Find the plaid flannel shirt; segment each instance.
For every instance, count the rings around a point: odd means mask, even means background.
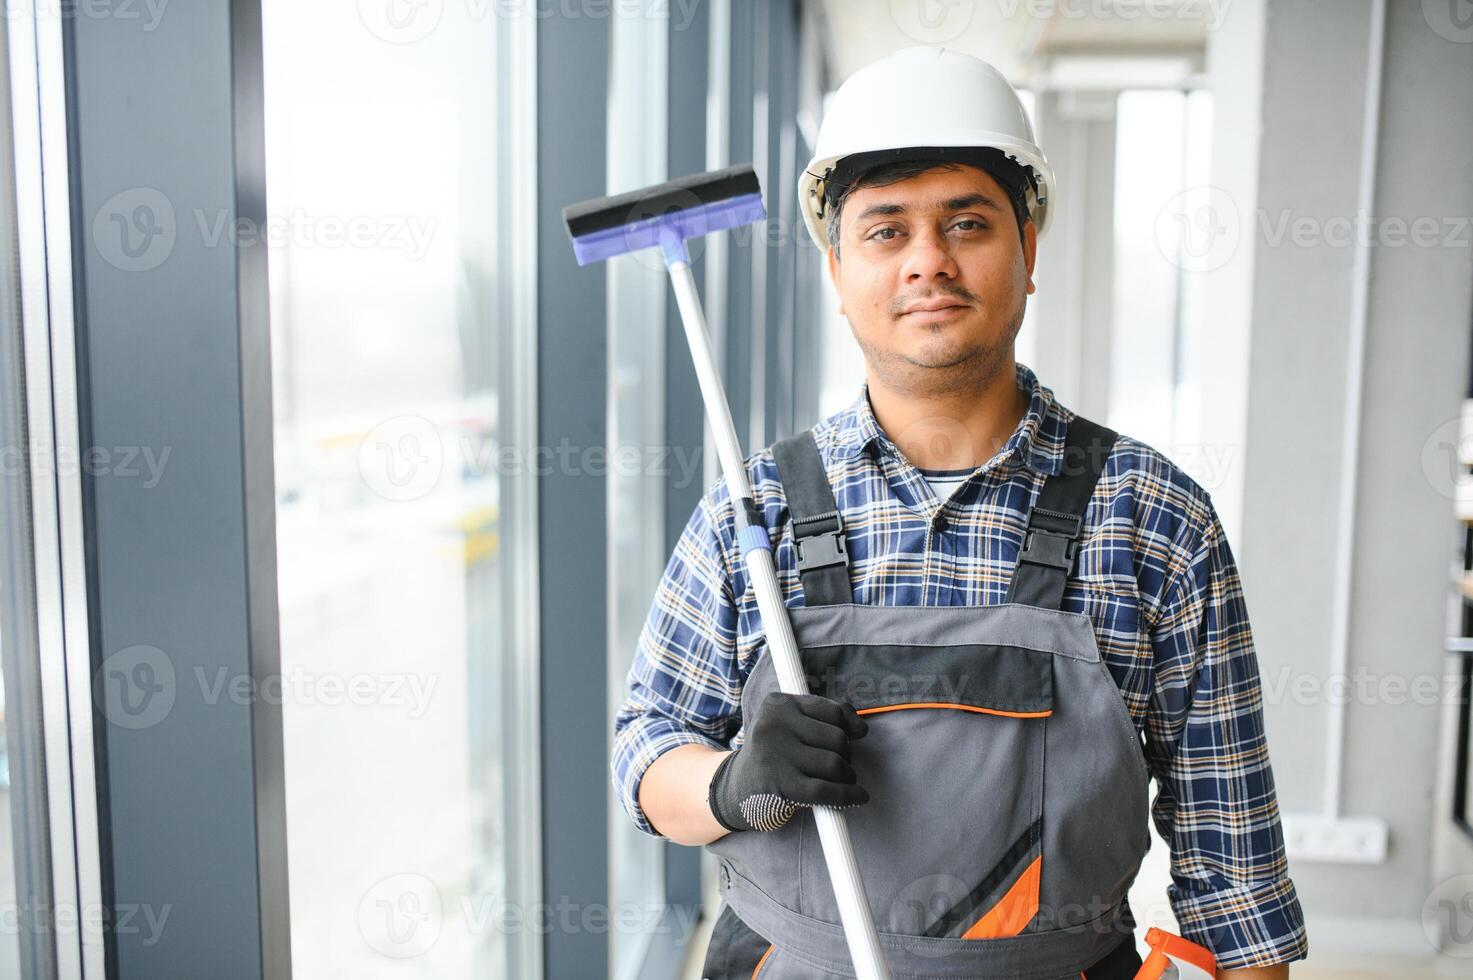
[[[1304,958],[1309,950],[1302,912],[1287,864],[1263,720],[1259,667],[1235,560],[1208,492],[1156,450],[1122,434],[1114,446],[1088,507],[1083,537],[1062,606],[1091,617],[1100,649],[1138,731],[1145,732],[1147,761],[1157,787],[1150,818],[1172,851],[1168,897],[1183,935],[1215,952],[1219,968],[1268,965]],[[1020,362],[1016,382],[1031,398],[1026,414],[1004,446],[943,502],[876,423],[865,385],[850,406],[813,427],[844,520],[855,603],[883,605],[986,605],[1003,601],[1015,566],[1029,509],[1046,475],[1059,470],[1070,411]],[[760,618],[735,537],[734,511],[722,479],[707,489],[673,550],[638,641],[625,699],[614,719],[612,782],[623,807],[642,831],[659,836],[637,803],[640,779],[656,757],[682,744],[734,749],[742,740],[740,698],[745,681],[765,646]],[[781,525],[786,505],[773,455],[768,448],[745,459],[756,503],[773,540],[779,581],[787,606],[803,604],[791,536]],[[949,521],[942,533],[926,533],[938,509]]]

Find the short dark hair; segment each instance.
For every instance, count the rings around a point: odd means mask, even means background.
[[[884,186],[911,178],[933,170],[955,171],[960,165],[952,161],[930,159],[900,161],[880,164],[863,172],[846,186],[834,192],[827,227],[827,237],[837,260],[840,252],[840,229],[842,209],[848,197],[853,191],[867,187]],[[1020,236],[1022,232],[1022,215],[1020,215]]]

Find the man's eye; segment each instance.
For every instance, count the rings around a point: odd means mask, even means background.
[[[965,225],[969,225],[974,227],[964,230],[983,229],[987,226],[978,219],[963,219],[954,224],[952,228],[961,228]]]
[[[892,227],[880,228],[868,237],[873,240],[887,241],[891,239],[880,237],[888,233],[898,234],[898,230]]]

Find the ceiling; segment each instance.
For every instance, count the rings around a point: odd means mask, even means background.
[[[1182,84],[1187,77],[1200,70],[1208,29],[1218,25],[1229,0],[822,0],[825,40],[835,86],[853,71],[896,50],[916,44],[933,44],[958,49],[990,62],[1015,83],[1037,88],[1112,88]]]

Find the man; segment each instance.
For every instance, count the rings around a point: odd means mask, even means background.
[[[676,544],[643,631],[615,729],[613,779],[626,811],[643,831],[720,854],[724,905],[705,964],[708,978],[845,976],[843,937],[809,807],[842,807],[891,968],[948,975],[1132,977],[1139,966],[1125,894],[1145,852],[1148,778],[1159,787],[1148,814],[1171,849],[1170,901],[1184,936],[1213,953],[1218,977],[1282,977],[1308,950],[1301,908],[1288,871],[1263,725],[1258,666],[1234,558],[1208,493],[1154,449],[1073,414],[1013,354],[1055,183],[1015,92],[990,65],[949,50],[912,47],[861,70],[835,94],[799,197],[867,366],[864,386],[849,408],[746,459],[758,516],[764,521],[812,693],[794,697],[778,690],[723,482],[709,489]]]

